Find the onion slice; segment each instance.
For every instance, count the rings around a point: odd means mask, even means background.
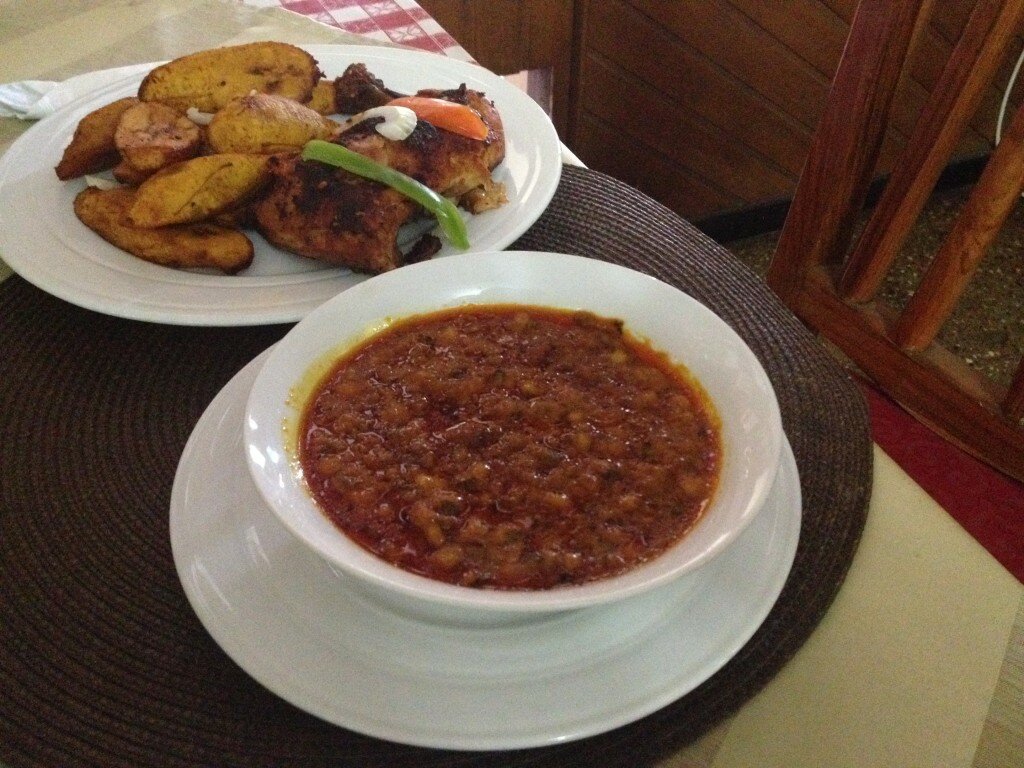
[[[118,188],[122,185],[116,181],[103,177],[86,174],[84,178],[86,186],[102,190],[108,190]]]
[[[192,106],[187,109],[186,114],[187,118],[197,125],[209,125],[215,115],[213,113],[203,112]]]
[[[355,125],[367,119],[380,117],[384,120],[375,126],[377,131],[386,138],[398,141],[403,140],[409,136],[415,128],[418,119],[414,111],[406,107],[398,106],[382,106],[369,109],[352,116],[340,124],[339,133],[349,130]]]

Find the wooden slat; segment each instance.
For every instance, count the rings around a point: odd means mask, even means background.
[[[940,79],[944,65],[952,53],[953,45],[936,33],[933,25],[929,25],[912,54],[908,67],[907,75],[917,86],[918,91],[915,95],[915,100],[919,99],[918,114]],[[1001,91],[997,92],[995,85],[990,83],[986,85],[979,99],[978,107],[966,125],[964,134],[953,152],[953,156],[975,155],[987,152],[990,148]]]
[[[424,0],[419,4],[482,65],[499,74],[511,74],[530,69],[552,69],[553,78],[553,121],[562,137],[568,136],[572,81],[575,32],[575,0],[489,0],[485,3],[474,0]]]
[[[840,19],[818,0],[787,0],[784,14],[774,0],[727,0],[772,35],[782,45],[792,51],[830,81],[833,77],[849,31],[849,25]],[[929,82],[904,75],[893,102],[887,142],[895,148],[902,148],[928,98]],[[890,157],[894,159],[897,155],[887,147],[880,157],[876,175],[882,175],[891,168]],[[964,153],[984,150],[985,146],[981,136],[970,136],[973,146],[961,148]],[[933,53],[929,51],[920,58],[929,58]],[[936,75],[941,69],[941,63],[936,69]],[[920,42],[926,42],[922,33]]]
[[[587,57],[584,68],[587,85],[580,97],[580,108],[604,124],[620,126],[623,140],[633,143],[639,148],[650,148],[671,161],[679,169],[697,177],[705,176],[715,180],[715,186],[731,196],[745,201],[781,198],[790,193],[796,179],[769,166],[764,159],[730,137],[683,105],[667,100],[651,87],[619,69],[602,57],[592,54]],[[608,93],[630,93],[629,99],[608,99]],[[588,154],[587,147],[581,146],[581,160]],[[644,116],[643,121],[634,120],[637,113]]]
[[[900,161],[852,254],[840,282],[841,295],[852,301],[867,301],[875,295],[935,185],[939,176],[977,105],[981,94],[998,66],[1006,44],[1024,15],[1024,0],[980,0],[971,17],[908,143],[908,150]]]
[[[944,246],[945,251],[927,277],[917,307],[901,318],[890,308],[873,298],[860,303],[848,302],[837,292],[836,273],[846,249],[853,220],[862,205],[865,180],[870,178],[870,163],[879,146],[900,69],[906,64],[907,47],[916,27],[920,32],[923,3],[861,0],[835,82],[768,274],[768,282],[803,321],[829,339],[881,388],[922,421],[964,449],[1019,480],[1024,478],[1024,362],[1009,389],[996,385],[935,342],[914,353],[898,343],[907,331],[919,332],[929,323],[945,316],[964,281],[1007,214],[1024,182],[1024,114],[1014,122],[1007,145],[996,153],[979,182],[965,212]],[[986,44],[972,39],[971,24],[978,24],[976,11],[959,51],[972,44],[984,55]],[[1011,20],[988,5],[992,19]],[[933,140],[931,133],[916,131],[918,140]],[[955,81],[946,72],[938,86]],[[992,34],[997,37],[1007,31],[993,26]],[[959,78],[970,87],[973,74]],[[995,202],[984,202],[989,193],[996,193]],[[987,0],[978,5],[985,12]]]
[[[722,0],[679,0],[675,3],[658,0],[630,0],[629,4],[684,43],[700,53],[726,72],[742,81],[758,95],[764,103],[790,116],[810,130],[816,125],[829,88],[829,78],[811,69],[796,54],[782,46],[769,34]]]
[[[599,123],[590,116],[583,116],[578,126],[580,145],[588,149],[587,154],[581,158],[590,167],[597,168],[637,188],[690,220],[699,220],[720,211],[736,209],[742,202],[709,185],[705,181],[675,167],[668,159],[625,138],[617,128]]]
[[[973,12],[979,3],[975,0],[959,0],[955,2],[938,2],[931,17],[931,27],[946,40],[952,44],[958,39],[966,27]]]
[[[1024,183],[1024,107],[1018,109],[1000,144],[995,150],[956,221],[907,305],[896,328],[894,339],[904,349],[919,350],[931,344],[942,325],[951,313],[986,252],[1016,204]]]
[[[830,80],[834,76],[850,26],[819,0],[787,0],[784,14],[775,0],[728,0],[732,5],[754,20],[761,27]],[[902,146],[925,105],[952,46],[928,29],[919,33],[919,40],[911,45],[910,63],[894,98],[889,130],[896,134],[886,139],[898,146]],[[956,155],[971,157],[987,152],[989,147],[985,133],[976,131],[972,120],[971,128],[957,147]],[[884,175],[892,168],[889,151],[884,149],[876,175]],[[980,119],[988,129],[989,136],[994,122],[985,122],[987,115]],[[990,88],[986,93],[986,106],[992,93]]]
[[[595,51],[659,91],[665,99],[703,117],[733,143],[745,146],[764,157],[765,168],[775,167],[791,175],[791,190],[802,167],[811,131],[794,119],[766,105],[757,93],[698,51],[621,0],[603,0],[588,5],[583,41],[586,51]],[[583,75],[580,86],[588,92],[595,91],[588,78]],[[631,95],[626,92],[613,97],[628,103]],[[596,92],[598,98],[612,98],[612,94]],[[634,117],[630,123],[645,122]],[[749,119],[752,114],[757,114],[757,120]]]
[[[777,0],[727,0],[731,5],[755,22],[817,71],[829,80],[833,77],[850,27],[819,0],[788,0],[782,10]]]
[[[574,17],[578,31],[576,64],[582,68],[593,51],[662,93],[665,98],[717,128],[731,142],[762,156],[763,163],[756,167],[744,166],[744,172],[771,175],[778,171],[791,175],[791,185],[776,198],[741,198],[745,207],[778,202],[778,198],[791,198],[810,145],[810,137],[824,107],[830,81],[845,41],[856,0],[608,0],[576,0]],[[943,36],[968,18],[963,9],[948,11],[948,0],[934,0],[937,13],[943,14],[943,26],[928,25],[911,57],[911,73],[905,73],[890,104],[890,118],[874,170],[875,179],[891,172],[928,99],[952,43]],[[989,152],[1001,90],[995,86],[985,88],[977,114],[972,116],[952,152],[953,160],[972,159]],[[576,95],[630,102],[631,92],[596,93],[584,72],[576,76]],[[582,114],[576,98],[564,139],[578,155],[588,151],[573,127]],[[730,185],[709,167],[700,172],[691,162],[688,171],[702,174],[708,187]],[[619,127],[642,124],[639,110]],[[767,189],[775,189],[774,182],[765,178]],[[976,0],[965,0],[960,5],[972,6]],[[470,5],[480,0],[459,0]]]
[[[883,321],[866,306],[851,306],[835,297],[831,278],[819,270],[805,284],[790,306],[796,314],[844,351],[856,365],[869,374],[882,390],[910,409],[915,417],[966,451],[1018,480],[1024,481],[1024,432],[1009,419],[1000,416],[999,402],[1006,402],[1005,395],[992,387],[964,364],[938,349],[910,356],[892,343],[880,325]]]
[[[837,16],[845,21],[849,24],[854,16],[857,6],[858,0],[822,0],[824,5],[830,8]]]
[[[890,105],[915,27],[923,0],[905,3],[890,12],[888,0],[862,0],[846,48],[846,52],[833,84],[831,98],[811,146],[809,155],[767,276],[769,284],[788,304],[800,291],[809,266],[834,262],[849,242],[854,224],[864,200],[885,130]],[[869,89],[861,86],[862,70],[866,72]]]
[[[901,133],[908,133],[912,126],[905,123],[904,108],[910,116],[918,114],[927,94],[931,92],[955,43],[962,31],[976,0],[958,0],[954,2],[938,0],[924,17],[930,21],[911,54],[907,73],[921,88],[908,88],[906,93],[898,91],[894,106],[894,119],[900,119]],[[1001,81],[987,87],[978,111],[972,118],[962,142],[954,151],[954,157],[970,157],[989,151],[994,130],[995,119],[1002,94],[1000,85],[1006,82],[1007,69]],[[828,7],[840,18],[848,22],[852,17],[857,0],[820,0],[823,5]],[[892,168],[879,165],[880,176]],[[910,99],[914,104],[904,104],[904,99]]]
[[[1003,412],[1020,426],[1024,426],[1024,359],[1022,359],[1016,371],[1011,384],[1002,403]]]
[[[727,0],[730,4],[746,15],[829,80],[833,77],[849,29],[848,25],[819,0],[787,0],[783,9],[776,0]],[[952,46],[926,28],[922,30],[911,54],[911,64],[897,92],[890,118],[890,130],[896,133],[894,140],[901,146],[913,128]],[[957,155],[973,156],[987,151],[989,147],[985,133],[975,131],[973,121],[957,149]],[[881,160],[877,175],[882,175],[891,168]],[[989,96],[995,95],[990,88],[986,93],[986,104],[990,103]],[[986,126],[990,135],[993,122]]]
[[[913,56],[911,63],[911,74],[929,91],[933,89],[939,77],[943,65],[948,60],[956,42],[962,34],[977,0],[965,0],[961,2],[937,2],[934,7],[928,33],[922,40],[921,50]],[[974,144],[987,141],[990,150],[1000,102],[1016,53],[1020,50],[1019,45],[1012,44],[1007,46],[996,76],[986,85],[978,106],[968,124],[969,141]],[[971,151],[966,147],[960,146],[954,152],[955,156]]]

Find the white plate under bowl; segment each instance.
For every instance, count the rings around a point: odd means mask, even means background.
[[[71,203],[85,185],[83,179],[61,182],[53,172],[80,119],[94,109],[137,92],[139,81],[155,64],[142,65],[125,78],[125,67],[110,71],[111,80],[27,130],[0,159],[0,255],[15,272],[44,291],[85,308],[120,317],[173,324],[224,326],[293,322],[330,297],[367,277],[281,251],[251,232],[256,250],[253,266],[234,276],[168,268],[139,260],[104,241],[75,218]],[[461,83],[486,93],[501,113],[506,134],[506,159],[492,175],[506,186],[509,202],[500,208],[466,218],[472,252],[505,248],[537,220],[552,198],[561,174],[561,145],[550,119],[532,98],[493,73],[470,63],[423,52],[374,46],[305,45],[328,77],[339,76],[350,63],[363,62],[394,91],[409,92],[423,88],[457,88]],[[438,256],[458,252],[445,242]]]
[[[799,537],[801,501],[797,469],[787,442],[774,487],[761,514],[730,548],[707,567],[654,592],[609,606],[556,615],[545,620],[513,627],[455,628],[410,619],[376,603],[294,538],[263,503],[245,469],[241,426],[247,394],[267,352],[240,371],[212,401],[189,438],[175,477],[170,506],[170,532],[174,561],[186,595],[203,625],[228,656],[263,686],[292,704],[331,723],[371,736],[403,743],[447,749],[500,750],[548,745],[586,737],[632,722],[680,698],[713,675],[746,643],[770,612],[789,574]]]
[[[704,565],[723,552],[757,515],[776,475],[783,436],[778,404],[769,379],[753,352],[724,321],[696,300],[672,286],[643,273],[598,260],[565,254],[508,251],[460,256],[416,264],[375,277],[326,302],[289,331],[273,351],[254,383],[245,416],[245,452],[256,486],[287,528],[329,561],[412,610],[439,610],[453,619],[510,618],[609,602],[653,588]],[[624,321],[626,329],[686,368],[704,388],[719,417],[722,447],[718,486],[703,516],[688,534],[663,554],[620,575],[583,584],[540,591],[482,590],[448,584],[406,572],[383,561],[342,534],[315,503],[298,469],[298,428],[305,405],[304,394],[343,351],[396,318],[456,306],[506,303],[584,310]]]

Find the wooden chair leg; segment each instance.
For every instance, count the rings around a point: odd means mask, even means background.
[[[866,195],[888,121],[891,102],[915,32],[927,3],[923,0],[895,3],[891,0],[862,0],[858,6],[844,54],[834,79],[828,102],[812,142],[775,254],[767,274],[767,282],[788,304],[798,297],[805,276],[816,268],[837,261],[847,248]]]
[[[840,294],[849,301],[864,302],[874,297],[922,210],[964,129],[977,108],[1024,16],[1024,0],[979,0],[934,89],[933,94],[907,142],[906,148],[847,263],[839,285]]]
[[[992,155],[951,231],[940,248],[902,314],[893,334],[895,342],[904,349],[914,351],[923,349],[931,344],[942,325],[953,310],[964,289],[1016,203],[1024,186],[1024,106],[1018,109],[1010,126]]]

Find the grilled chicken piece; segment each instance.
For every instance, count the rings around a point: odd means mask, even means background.
[[[376,273],[387,271],[404,263],[397,244],[398,229],[417,213],[418,204],[392,189],[318,162],[304,161],[297,155],[277,155],[270,158],[271,190],[255,206],[258,229],[268,241],[285,250],[361,272]]]
[[[414,258],[422,258],[427,242],[417,244],[406,258],[396,244],[399,227],[424,212],[420,207],[400,193],[342,170],[292,156],[275,156],[270,163],[271,187],[255,207],[259,230],[271,243],[292,252],[364,272],[376,273],[390,270]],[[420,95],[458,100],[476,109],[490,129],[487,139],[479,141],[459,136],[420,120],[412,134],[403,141],[388,140],[374,130],[375,119],[365,121],[335,138],[338,143],[413,177],[442,194],[478,205],[482,199],[491,208],[495,201],[504,201],[503,189],[491,179],[491,170],[505,158],[504,134],[498,113],[482,94],[461,88],[455,91],[423,91]]]
[[[437,129],[424,121],[419,121],[413,133],[404,141],[393,141],[386,139],[374,130],[372,120],[364,121],[336,138],[337,142],[384,165],[394,168],[448,197],[455,198],[473,214],[487,209],[471,206],[482,198],[478,195],[467,196],[472,190],[491,190],[495,185],[490,172],[504,159],[505,143],[502,122],[495,108],[481,93],[463,88],[449,91],[421,90],[417,95],[448,100],[467,105],[478,112],[490,131],[485,140],[479,141]],[[505,197],[499,196],[499,206]]]
[[[363,63],[355,63],[348,66],[342,75],[334,80],[334,107],[336,112],[343,114],[354,114],[377,106],[381,106],[402,95],[387,88],[383,82],[372,74]]]

